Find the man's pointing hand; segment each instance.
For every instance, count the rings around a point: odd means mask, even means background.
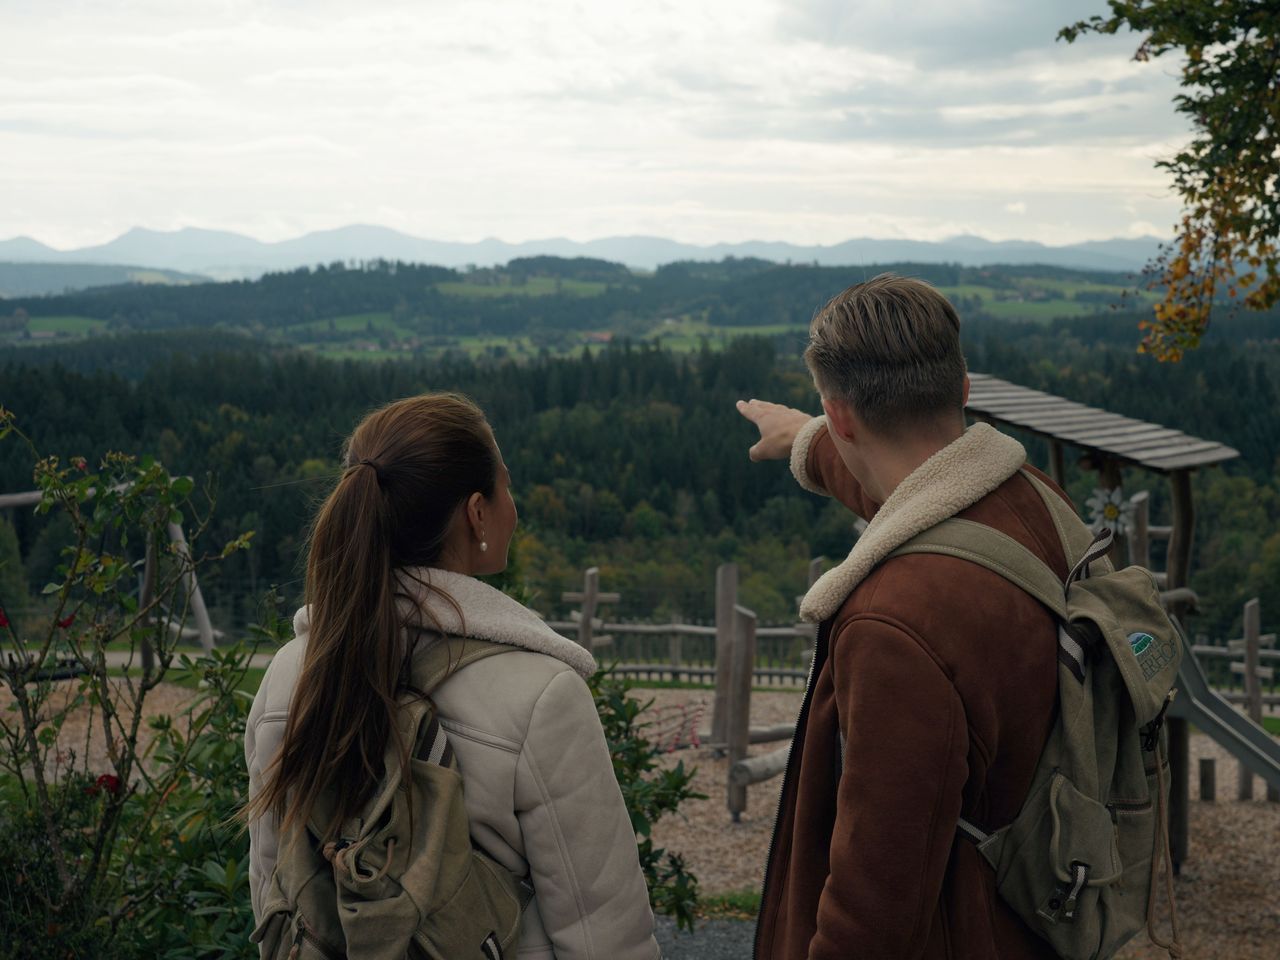
[[[799,430],[811,419],[811,415],[797,409],[766,401],[754,399],[736,402],[736,409],[757,427],[761,438],[747,451],[751,460],[758,461],[789,458],[794,440]]]

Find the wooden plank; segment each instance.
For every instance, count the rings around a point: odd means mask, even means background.
[[[1222,446],[1215,441],[1200,441],[1190,437],[1185,437],[1180,441],[1169,441],[1149,443],[1116,444],[1107,448],[1133,459],[1161,459],[1167,457],[1180,456],[1207,451]]]
[[[1186,435],[1174,430],[1144,427],[1136,433],[1133,428],[1125,428],[1121,430],[1097,429],[1088,429],[1074,432],[1070,439],[1082,445],[1093,447],[1102,447],[1114,451],[1120,450],[1124,444],[1148,444],[1153,445],[1160,442],[1174,442],[1191,440]]]
[[[1089,408],[1058,398],[1046,398],[1041,402],[1034,403],[1011,400],[991,402],[976,402],[971,399],[969,409],[980,410],[988,415],[997,417],[1018,416],[1045,416],[1070,413],[1077,415],[1085,415],[1093,412]]]
[[[1089,439],[1095,439],[1100,442],[1145,434],[1182,435],[1180,431],[1143,421],[1135,421],[1127,424],[1095,429]],[[1064,435],[1064,439],[1086,439],[1082,437],[1068,437]]]
[[[1141,466],[1162,472],[1170,472],[1192,469],[1231,460],[1239,457],[1239,451],[1221,444],[1217,449],[1198,454],[1184,454],[1169,458],[1146,458],[1136,461]]]
[[[1004,412],[1022,410],[1032,410],[1045,407],[1051,407],[1073,403],[1064,399],[1047,395],[1036,397],[991,396],[975,396],[971,394],[967,406],[997,414]]]
[[[1003,416],[998,418],[1040,429],[1069,430],[1088,428],[1115,422],[1115,415],[1102,412],[1061,410],[1054,412],[1043,412],[1021,416]]]

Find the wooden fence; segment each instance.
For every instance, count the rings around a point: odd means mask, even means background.
[[[735,823],[746,808],[748,785],[773,778],[785,769],[795,725],[750,726],[750,699],[753,686],[802,686],[807,680],[817,628],[809,623],[759,627],[755,614],[737,603],[738,571],[736,564],[724,564],[716,572],[716,622],[708,624],[673,622],[664,624],[607,622],[596,614],[600,606],[618,602],[619,594],[600,592],[598,568],[585,571],[583,590],[563,594],[565,601],[582,603],[568,621],[550,621],[551,627],[573,636],[617,673],[649,680],[675,680],[715,684],[715,696],[710,727],[674,746],[696,743],[728,756],[727,805]],[[1280,705],[1275,664],[1280,663],[1275,634],[1261,634],[1260,602],[1255,598],[1244,605],[1243,636],[1215,644],[1200,636],[1191,648],[1213,686],[1228,700],[1243,705],[1249,717],[1259,724],[1266,709]],[[1147,525],[1141,509],[1128,543],[1131,558],[1149,560],[1150,538],[1167,532]],[[785,741],[785,745],[769,753],[748,757],[749,744]],[[1212,793],[1215,774],[1211,764],[1201,766],[1202,797]],[[1239,797],[1252,796],[1253,776],[1241,766],[1239,774]],[[811,561],[807,585],[812,586],[821,571],[822,557]],[[1280,800],[1276,790],[1268,790],[1269,799]]]

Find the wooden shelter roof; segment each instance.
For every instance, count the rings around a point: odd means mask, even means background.
[[[1121,461],[1160,473],[1194,469],[1236,458],[1239,451],[1214,441],[1203,440],[1163,426],[1126,417],[1011,383],[986,374],[970,373],[971,387],[968,410],[979,417],[1042,436],[1050,440],[1104,453]]]

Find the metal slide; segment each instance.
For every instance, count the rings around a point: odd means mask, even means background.
[[[1280,790],[1280,743],[1210,688],[1203,672],[1193,653],[1184,645],[1184,656],[1179,670],[1178,683],[1179,692],[1168,710],[1171,716],[1184,718],[1213,739],[1253,772],[1274,787]]]

